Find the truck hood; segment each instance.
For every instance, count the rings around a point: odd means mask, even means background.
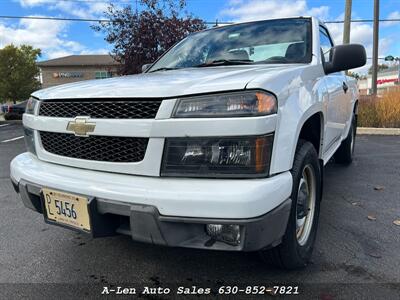
[[[31,95],[42,100],[51,99],[96,98],[167,98],[178,96],[213,92],[239,90],[243,90],[251,81],[260,76],[265,77],[275,77],[283,74],[299,65],[241,65],[239,66],[224,66],[200,68],[191,68],[168,71],[162,71],[97,80],[91,80],[57,86],[37,91]]]

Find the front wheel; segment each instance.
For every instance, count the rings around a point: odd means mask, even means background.
[[[293,167],[291,171],[293,179],[293,186],[291,195],[292,203],[291,210],[286,231],[281,244],[272,249],[260,251],[261,256],[268,263],[286,269],[294,269],[304,267],[307,265],[311,257],[316,236],[319,216],[321,195],[321,188],[322,182],[320,166],[315,148],[310,142],[300,140],[298,145],[296,151]]]

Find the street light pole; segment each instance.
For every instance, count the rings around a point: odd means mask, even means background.
[[[374,0],[374,13],[373,34],[373,54],[372,83],[372,94],[375,95],[377,94],[377,84],[378,62],[378,56],[379,34],[379,0]]]

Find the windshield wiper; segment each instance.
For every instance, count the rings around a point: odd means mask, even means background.
[[[233,60],[221,59],[219,60],[213,60],[213,61],[197,65],[194,67],[207,67],[211,66],[228,65],[243,65],[252,64],[253,62],[253,60]]]
[[[179,69],[180,68],[172,67],[161,67],[163,68],[159,68],[154,70],[152,70],[147,73],[151,73],[159,71],[166,71]]]
[[[232,65],[243,65],[252,64],[253,62],[253,60],[231,60],[222,59],[218,60],[214,60],[210,62],[205,63],[194,66],[195,67],[209,67],[213,66]],[[149,71],[148,73],[151,73],[159,71],[166,71],[179,69],[181,68],[173,67],[162,67],[157,69]]]

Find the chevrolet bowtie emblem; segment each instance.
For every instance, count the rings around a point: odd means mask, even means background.
[[[67,126],[67,130],[70,131],[74,132],[75,136],[88,137],[90,132],[94,132],[95,127],[97,123],[89,122],[88,123],[88,118],[84,117],[76,117],[74,121],[70,121]]]

